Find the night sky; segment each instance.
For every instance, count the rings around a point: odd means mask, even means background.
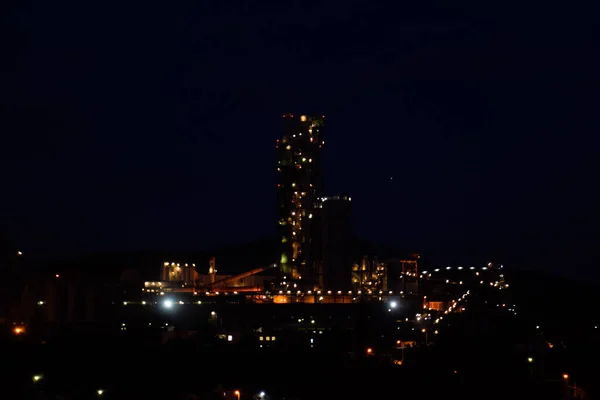
[[[600,265],[600,224],[598,110],[600,60],[595,22],[598,10],[583,8],[581,4],[520,2],[518,9],[479,2],[289,2],[196,1],[192,2],[54,2],[31,0],[0,12],[0,33],[3,38],[0,72],[0,236],[30,253],[52,256],[108,251],[193,250],[246,242],[275,235],[276,140],[282,132],[282,112],[326,114],[326,193],[352,195],[356,234],[372,241],[435,256],[440,263],[485,256],[512,266],[540,268],[555,272],[563,266],[569,276],[589,272]]]

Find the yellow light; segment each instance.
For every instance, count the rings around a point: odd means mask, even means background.
[[[306,122],[307,120],[307,119],[306,115],[302,115],[301,117],[300,115],[300,119],[302,122]]]
[[[368,353],[366,354],[372,354],[372,350],[373,351],[371,348],[367,348],[366,352]]]
[[[24,254],[20,251],[17,252],[17,254],[20,256]]]
[[[570,378],[569,377],[569,375],[567,374],[563,374],[563,378],[566,379]]]
[[[15,327],[13,330],[13,331],[15,335],[19,335],[23,333],[24,333],[25,329],[22,327]]]
[[[104,392],[103,389],[99,389],[98,388],[97,393],[99,396],[103,395]]]
[[[34,375],[32,379],[33,379],[34,382],[37,382],[41,380],[42,378],[42,376],[40,375]]]

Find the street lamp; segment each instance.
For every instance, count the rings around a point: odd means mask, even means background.
[[[565,399],[568,399],[569,397],[569,383],[568,378],[569,380],[569,375],[565,373],[564,372],[563,377],[565,384]]]
[[[237,398],[237,400],[240,400],[240,394],[241,394],[239,390],[235,390],[234,393]]]
[[[530,365],[529,369],[530,371],[530,377],[533,378],[534,374],[534,368],[533,363],[534,359],[532,357],[528,357],[528,359],[527,360]]]

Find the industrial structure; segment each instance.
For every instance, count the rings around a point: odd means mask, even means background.
[[[303,279],[314,282],[318,263],[315,259],[316,254],[314,237],[318,227],[313,223],[316,212],[318,200],[322,194],[323,186],[323,177],[321,159],[321,149],[324,144],[322,131],[324,124],[324,116],[319,117],[302,115],[283,114],[284,130],[283,137],[277,140],[278,158],[277,170],[278,174],[278,229],[281,243],[280,256],[278,262],[282,277],[296,280]]]
[[[246,271],[236,274],[218,274],[215,257],[210,259],[206,273],[200,273],[194,262],[166,261],[161,264],[160,277],[156,280],[143,282],[140,304],[158,303],[153,298],[157,296],[168,300],[177,297],[180,304],[225,302],[259,304],[378,304],[388,302],[404,309],[410,304],[422,304],[421,281],[426,279],[433,283],[428,290],[434,294],[437,283],[426,272],[420,273],[418,265],[420,256],[415,254],[408,258],[380,260],[375,257],[365,257],[356,264],[354,258],[351,219],[352,209],[350,196],[323,196],[323,175],[321,159],[321,150],[324,144],[322,133],[325,116],[283,114],[284,130],[282,138],[277,140],[278,158],[278,218],[279,246],[278,259],[267,265],[249,265]],[[427,308],[439,308],[437,303]]]
[[[218,275],[214,257],[209,261],[208,274],[197,273],[194,263],[165,262],[161,274],[161,281],[144,283],[144,291],[163,293],[176,292],[209,293],[238,293],[273,294],[277,297],[257,297],[262,302],[271,300],[277,303],[308,303],[331,302],[352,303],[362,296],[383,294],[396,295],[403,293],[417,294],[419,290],[415,280],[418,273],[417,262],[419,256],[415,255],[410,259],[383,261],[365,258],[355,264],[354,239],[352,228],[352,205],[350,196],[323,196],[324,189],[321,150],[325,143],[323,139],[324,116],[283,114],[283,136],[277,140],[277,210],[279,241],[278,256],[274,263],[266,266],[248,266],[248,271],[235,275]],[[268,276],[263,273],[272,270]]]
[[[352,209],[350,196],[334,196],[332,197],[322,197],[318,204],[318,222],[320,226],[319,235],[317,239],[319,246],[317,251],[318,265],[318,277],[317,281],[318,287],[346,291],[352,289],[351,268],[353,264],[353,238],[351,221]]]

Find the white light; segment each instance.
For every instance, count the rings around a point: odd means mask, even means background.
[[[396,308],[397,306],[397,302],[393,301],[390,303],[391,308]]]
[[[164,306],[167,308],[171,308],[173,306],[173,302],[169,300],[165,300],[164,302]]]
[[[215,316],[216,314],[216,312],[215,311],[211,311],[211,316]]]
[[[100,397],[104,392],[102,389],[98,389],[97,392],[97,393]]]
[[[262,391],[259,393],[259,397],[263,398],[264,396],[265,398],[265,394],[266,395],[264,391]]]

